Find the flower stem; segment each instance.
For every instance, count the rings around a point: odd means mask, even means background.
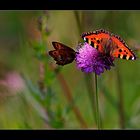
[[[122,81],[121,76],[118,68],[116,72],[117,80],[117,87],[118,91],[119,105],[118,103],[119,116],[120,126],[123,130],[125,127],[125,119],[124,104],[123,92],[122,85]]]
[[[95,101],[96,105],[96,118],[98,129],[101,129],[100,116],[99,108],[98,97],[98,93],[97,80],[97,76],[95,72],[95,97],[96,101],[95,99],[96,103]]]
[[[45,88],[44,78],[45,80],[45,64],[41,61],[39,61],[39,78],[38,82],[39,88],[43,96],[45,95],[47,88],[46,86]]]
[[[75,18],[76,20],[79,33],[81,34],[81,30],[82,30],[81,26],[83,25],[81,25],[82,21],[81,23],[79,13],[78,11],[74,11]]]
[[[92,76],[88,74],[84,74],[85,82],[88,94],[89,98],[91,104],[92,112],[94,119],[95,123],[96,123],[96,114],[95,110],[96,112],[96,107],[95,100],[93,96],[95,95],[95,92],[93,92],[95,88],[95,86],[93,86],[93,81]],[[96,124],[94,124],[94,125],[98,125]]]

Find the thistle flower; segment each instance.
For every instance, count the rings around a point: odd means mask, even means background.
[[[85,41],[85,43],[81,45],[82,44],[78,45],[77,50],[75,61],[76,61],[77,68],[82,70],[83,72],[90,73],[94,72],[98,75],[99,75],[104,72],[104,69],[109,70],[110,70],[111,66],[114,66],[113,62],[114,60],[115,59],[108,54],[103,54],[101,53],[96,49],[91,46],[87,43]]]

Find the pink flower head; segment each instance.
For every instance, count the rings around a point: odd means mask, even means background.
[[[109,70],[110,70],[111,66],[114,66],[113,62],[114,60],[114,58],[109,55],[100,53],[99,51],[91,46],[87,43],[86,42],[83,44],[79,47],[79,46],[78,44],[76,56],[75,60],[77,65],[77,68],[82,70],[84,72],[89,73],[94,72],[98,75],[99,75],[104,72],[104,69]]]

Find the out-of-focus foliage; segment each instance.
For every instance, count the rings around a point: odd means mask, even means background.
[[[80,35],[84,32],[93,31],[102,28],[119,35],[123,38],[130,48],[136,51],[137,56],[139,57],[140,43],[140,27],[140,11],[99,11],[64,11],[51,10],[49,11],[0,11],[0,92],[0,128],[33,129],[38,128],[40,129],[45,128],[96,128],[94,101],[94,74],[86,75],[77,69],[75,62],[62,67],[56,65],[54,60],[48,55],[48,51],[53,49],[51,42],[56,41],[61,42],[75,49],[78,43],[81,39]],[[139,58],[136,61],[129,61],[119,59],[115,60],[115,66],[109,71],[104,72],[101,76],[98,77],[98,87],[99,101],[102,124],[102,128],[106,129],[123,128],[140,128],[140,76],[139,71],[140,67]],[[123,106],[123,110],[121,111],[121,106]]]

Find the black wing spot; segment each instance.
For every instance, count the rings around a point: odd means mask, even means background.
[[[97,41],[98,45],[100,42],[98,39]]]
[[[87,44],[89,40],[87,37],[86,40]]]
[[[123,55],[123,59],[126,59],[127,55]]]
[[[120,58],[120,54],[118,54],[118,58]]]
[[[122,49],[119,49],[119,52],[122,52]]]
[[[132,60],[132,56],[131,57],[130,55],[129,60]]]
[[[91,46],[94,47],[94,42],[91,41]]]

